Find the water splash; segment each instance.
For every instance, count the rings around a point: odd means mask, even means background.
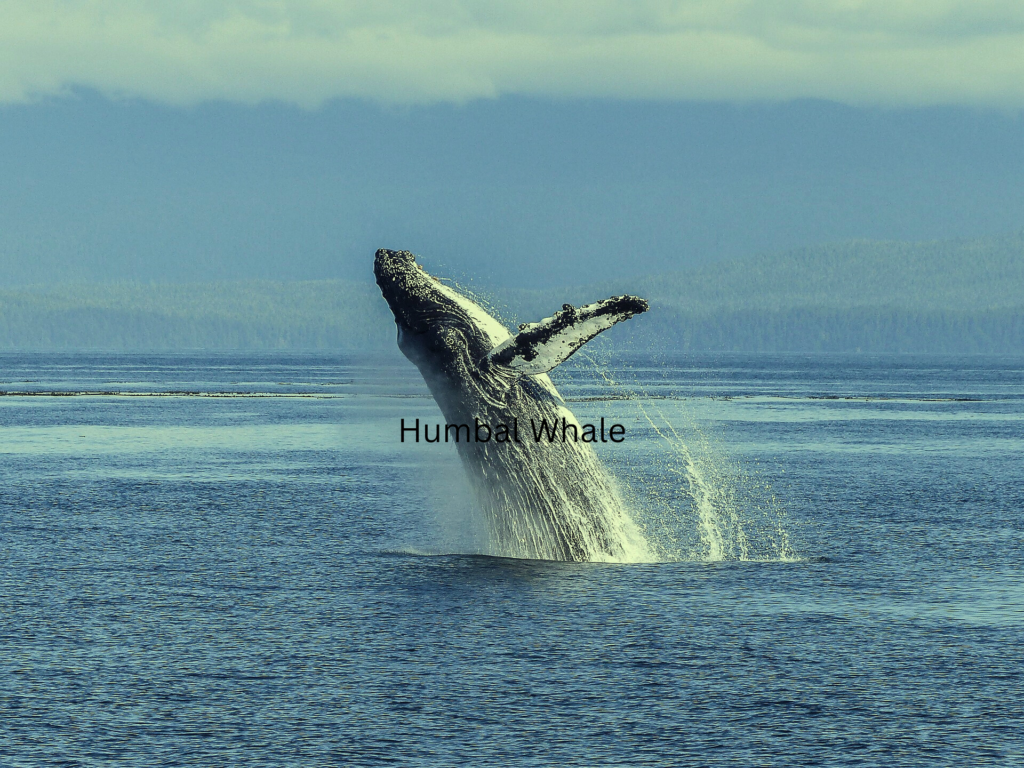
[[[523,445],[509,444],[495,454],[490,465],[490,477],[476,478],[478,500],[490,523],[489,554],[515,558],[601,562],[648,562],[655,558],[641,531],[631,518],[611,475],[606,471],[592,451],[567,451],[557,442],[549,444],[542,441]],[[575,419],[567,409],[562,416],[574,424]],[[565,475],[571,476],[576,482],[564,483]],[[517,476],[513,481],[508,472],[513,470]]]
[[[790,540],[786,510],[761,475],[728,458],[727,453],[685,408],[681,408],[670,419],[636,380],[628,386],[611,378],[608,368],[587,355],[580,355],[592,368],[598,379],[617,393],[615,399],[630,402],[658,439],[645,446],[634,446],[634,452],[624,458],[620,479],[633,517],[642,528],[654,557],[659,560],[724,561],[792,561],[798,559]]]
[[[612,380],[607,369],[584,352],[576,358],[588,361],[599,378],[632,404],[657,437],[618,481],[589,450],[561,454],[540,442],[527,448],[509,444],[503,452],[482,456],[476,463],[486,468],[482,477],[471,478],[480,511],[488,524],[487,554],[516,558],[626,562],[662,560],[722,561],[727,560],[782,560],[794,558],[785,524],[785,513],[767,486],[730,461],[689,414],[665,416],[637,382],[627,388]],[[497,316],[497,323],[507,325],[505,316],[488,299],[453,280],[444,280],[445,286],[477,303],[486,317]],[[558,415],[577,422],[566,408]],[[564,483],[566,474],[579,482]]]

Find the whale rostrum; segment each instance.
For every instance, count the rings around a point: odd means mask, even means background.
[[[572,355],[588,341],[617,323],[648,310],[647,302],[635,296],[618,296],[577,308],[569,304],[540,322],[521,325],[515,335],[473,300],[427,273],[410,252],[380,249],[376,254],[374,268],[377,283],[396,320],[399,349],[417,366],[448,424],[557,424],[578,434],[582,429],[546,373]],[[504,556],[575,561],[618,561],[647,558],[647,543],[627,513],[616,489],[587,441],[563,440],[494,441],[455,441],[458,453],[488,520],[492,553]]]

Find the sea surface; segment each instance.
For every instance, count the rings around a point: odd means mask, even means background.
[[[443,421],[416,370],[403,359],[336,354],[2,354],[0,365],[0,766],[375,766],[799,766],[1024,766],[1024,360],[1011,358],[736,355],[576,358],[552,376],[580,420],[624,424],[625,441],[596,447],[656,555],[651,562],[596,564],[514,560],[493,556],[453,446],[400,443],[400,418]]]

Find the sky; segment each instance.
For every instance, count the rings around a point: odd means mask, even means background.
[[[375,247],[409,248],[452,275],[531,287],[677,269],[716,260],[845,239],[929,239],[999,235],[1024,229],[1024,4],[1017,2],[857,2],[780,0],[696,2],[417,2],[0,0],[0,285],[56,281],[366,278]]]
[[[1024,5],[1015,0],[507,0],[43,0],[0,1],[0,100],[21,101],[62,93],[73,83],[113,95],[141,97],[174,104],[193,104],[210,99],[256,103],[270,99],[314,107],[337,97],[353,97],[400,104],[455,102],[513,94],[565,98],[744,100],[815,98],[854,104],[925,105],[960,103],[1017,109],[1024,105]]]

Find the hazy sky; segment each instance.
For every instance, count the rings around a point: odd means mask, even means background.
[[[509,94],[534,96],[722,100],[819,98],[857,104],[977,104],[1013,108],[1024,107],[1024,4],[1016,0],[396,0],[0,0],[0,100],[17,101],[63,92],[70,84],[90,87],[107,94],[144,97],[177,104],[217,99],[257,102],[271,98],[313,107],[336,97],[359,97],[398,103],[456,102]]]
[[[0,285],[67,280],[159,280],[367,278],[374,248],[411,248],[456,275],[533,286],[669,270],[723,258],[853,238],[931,239],[1006,234],[1024,226],[1024,3],[927,1],[634,2],[344,2],[0,0]]]

